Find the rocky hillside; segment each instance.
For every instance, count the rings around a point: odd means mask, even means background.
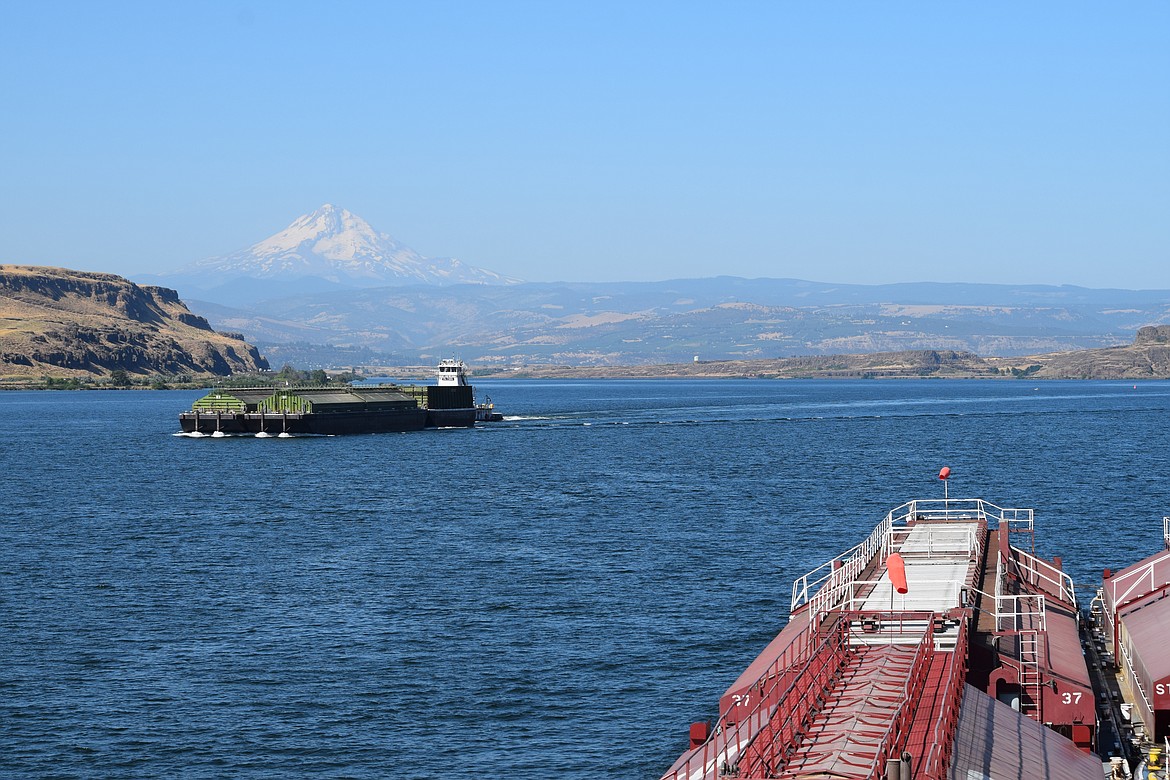
[[[790,357],[777,359],[690,362],[649,366],[592,367],[538,366],[504,369],[480,368],[474,375],[482,377],[534,378],[849,378],[898,378],[947,377],[955,378],[998,377],[1011,374],[1011,369],[992,366],[988,361],[972,353],[944,350],[908,350],[906,351]]]
[[[1066,351],[1009,359],[990,359],[989,363],[1037,378],[1070,379],[1170,379],[1170,326],[1144,326],[1138,330],[1133,343],[1125,346],[1073,351]]]
[[[522,368],[481,368],[474,373],[479,377],[542,378],[906,378],[915,377],[958,378],[1101,379],[1123,380],[1138,379],[1170,379],[1170,326],[1147,326],[1139,329],[1133,344],[1126,346],[1061,352],[1014,358],[982,357],[969,352],[942,350],[923,350],[806,356],[766,360],[706,361],[653,365],[610,367],[529,366]]]
[[[266,360],[238,334],[216,333],[204,318],[191,313],[175,291],[160,287],[140,286],[116,275],[43,267],[0,265],[0,376],[100,376],[118,370],[137,375],[224,374],[268,368]]]

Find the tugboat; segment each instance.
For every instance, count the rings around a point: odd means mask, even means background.
[[[438,369],[438,386],[463,387],[470,387],[466,377],[466,367],[462,361],[453,359],[441,359]],[[481,403],[475,403],[475,421],[480,422],[498,422],[503,420],[503,415],[495,411],[490,396],[485,396],[485,401]]]
[[[1081,621],[1074,585],[1058,558],[1048,561],[1035,555],[1033,510],[1002,508],[982,499],[952,499],[912,500],[890,511],[863,542],[798,578],[792,586],[790,621],[720,699],[718,720],[691,724],[688,748],[663,776],[663,780],[716,780],[730,778],[938,780],[1003,779],[1099,780],[1105,775],[1098,749],[1098,702],[1078,634]],[[1133,581],[1147,576],[1122,574]],[[949,467],[938,476],[949,479]]]
[[[503,414],[494,411],[494,404],[491,400],[490,396],[485,396],[485,402],[476,404],[476,418],[477,422],[498,422],[503,420]]]

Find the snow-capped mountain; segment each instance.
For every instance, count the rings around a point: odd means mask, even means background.
[[[453,258],[425,258],[387,234],[376,231],[368,222],[347,210],[327,203],[311,213],[298,218],[284,230],[249,247],[229,255],[201,260],[180,270],[177,275],[212,277],[219,283],[238,277],[285,282],[315,278],[346,287],[366,287],[415,284],[506,284],[518,281],[487,270],[471,266]]]

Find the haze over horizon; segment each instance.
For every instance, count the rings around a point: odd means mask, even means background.
[[[9,6],[1,32],[0,97],[8,120],[0,125],[0,262],[64,266],[132,275],[164,271],[248,247],[326,202],[343,206],[427,257],[446,257],[529,281],[645,281],[721,274],[867,284],[927,281],[1170,289],[1170,48],[1170,5],[1148,1],[1115,6],[1074,3],[988,3],[970,7],[925,4],[640,3],[441,5],[358,3],[323,9],[309,4],[211,2],[190,7],[130,2],[104,6],[50,2]]]

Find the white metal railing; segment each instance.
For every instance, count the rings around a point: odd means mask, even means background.
[[[913,584],[916,589],[922,586],[944,586],[931,594],[932,604],[905,603],[905,596],[896,604],[867,604],[866,602],[874,596],[872,591],[859,596],[858,591],[870,586],[890,583],[884,577],[877,580],[856,580],[847,584],[843,589],[843,599],[833,608],[845,611],[880,611],[884,610],[907,611],[931,611],[940,613],[962,606],[962,591],[967,587],[962,581],[950,579],[944,580],[915,580]],[[891,601],[900,598],[891,587],[890,592]]]
[[[914,520],[966,520],[985,521],[990,528],[1006,528],[1010,530],[1031,531],[1033,526],[1033,509],[1003,509],[982,499],[921,499],[908,502],[890,511],[863,542],[806,573],[793,582],[790,613],[808,603],[810,611],[810,629],[815,630],[819,617],[834,607],[846,594],[847,587],[861,572],[879,550],[886,556],[893,550],[891,531],[897,528],[898,532]],[[968,553],[982,551],[976,529],[964,529],[969,534]]]
[[[997,555],[996,566],[996,571],[994,581],[994,595],[997,600],[1003,594],[1003,585],[1005,577],[1003,562],[1003,558]]]
[[[915,528],[904,526],[890,528],[883,543],[883,558],[894,552],[919,555],[924,554],[927,559],[944,558],[969,560],[978,557],[982,553],[981,535],[975,526],[937,526],[926,525]],[[906,549],[905,545],[911,533],[917,535],[913,549]]]
[[[1164,585],[1155,581],[1154,572],[1156,566],[1170,559],[1170,550],[1150,560],[1144,565],[1125,574],[1111,578],[1107,582],[1107,586],[1110,590],[1113,610],[1118,610],[1127,603],[1129,596],[1140,587],[1146,584],[1146,578],[1148,574],[1148,589],[1140,592],[1137,598],[1152,592]],[[1124,592],[1118,595],[1120,583],[1132,580],[1132,582]]]
[[[991,528],[1006,528],[1012,531],[1032,531],[1034,513],[1032,509],[1014,509],[1002,508],[984,500],[973,499],[921,499],[909,502],[891,511],[890,516],[894,521],[916,519],[944,519],[949,520],[964,519],[985,520]]]
[[[1003,585],[1005,578],[1004,562],[1002,558],[997,558],[994,595],[996,606],[995,610],[996,630],[1032,630],[1034,627],[1026,624],[1023,619],[1029,617],[1035,617],[1038,630],[1046,630],[1046,600],[1043,594],[1005,594]],[[1002,627],[1003,618],[1011,618],[1012,626],[1008,629]],[[1035,606],[1031,609],[1022,609],[1020,605],[1025,605],[1031,600],[1035,600]],[[1009,612],[1004,609],[1004,604],[1013,604],[1013,609]]]
[[[1153,711],[1153,706],[1152,701],[1142,685],[1141,678],[1136,672],[1124,641],[1118,641],[1117,648],[1123,658],[1128,671],[1128,675],[1146,707],[1146,713],[1152,715]]]
[[[982,595],[985,604],[990,600],[994,605],[993,611],[982,607],[980,611],[990,613],[995,619],[996,631],[1046,631],[1046,598],[1041,594],[1024,594],[1016,595],[1000,593],[998,586],[996,594],[990,594],[975,588],[964,587],[972,604],[976,595]],[[1011,626],[1004,627],[1005,620],[1010,620]],[[1031,624],[1025,618],[1035,618]],[[1033,602],[1029,608],[1029,601]]]
[[[1168,516],[1163,518],[1163,527],[1164,541],[1167,547],[1170,548],[1170,516]]]
[[[888,515],[874,530],[867,539],[839,556],[824,563],[794,581],[792,589],[791,609],[792,613],[800,606],[816,598],[819,603],[828,602],[831,607],[833,596],[840,592],[841,587],[857,576],[879,548],[892,521]]]
[[[998,519],[998,528],[1007,530],[1011,533],[1018,532],[1030,532],[1034,531],[1034,514],[1032,509],[1020,510],[1022,509],[1003,509],[1001,515]]]
[[[997,631],[1009,630],[1014,631],[1046,631],[1046,597],[1041,594],[1020,594],[1018,595],[1004,595],[996,596],[996,625]],[[1001,624],[1004,619],[1008,619],[1012,622],[1010,628],[1004,628]],[[1004,606],[1011,606],[1011,611],[1007,610]]]
[[[1039,585],[1041,581],[1048,583],[1052,588],[1052,593],[1075,607],[1077,604],[1074,583],[1071,576],[1047,562],[1027,552],[1013,546],[1010,548],[1017,556],[1015,560],[1017,567],[1026,575],[1029,582]]]

